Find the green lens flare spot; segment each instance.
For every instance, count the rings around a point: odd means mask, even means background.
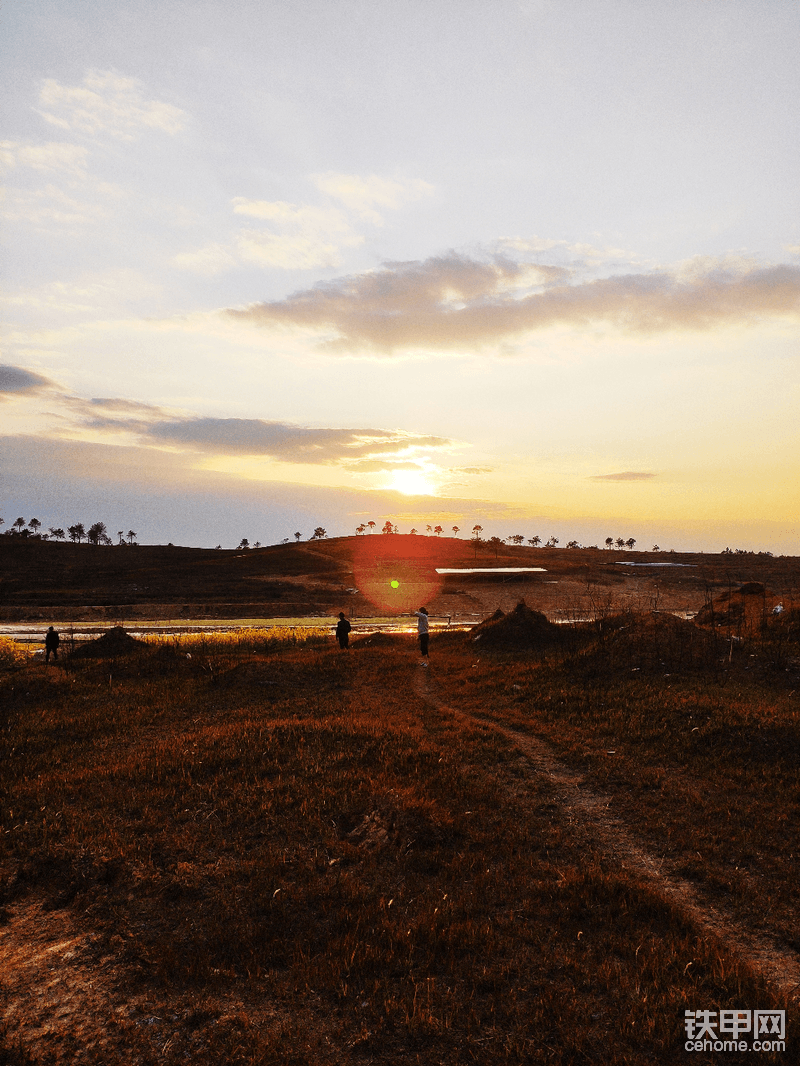
[[[399,588],[399,581],[395,579],[390,582],[391,588],[395,589]]]

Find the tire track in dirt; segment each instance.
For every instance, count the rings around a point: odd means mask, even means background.
[[[782,993],[796,1002],[800,1000],[800,955],[789,948],[741,926],[734,918],[718,906],[702,900],[693,883],[663,870],[664,862],[642,846],[624,823],[607,810],[611,797],[598,794],[583,785],[583,777],[558,759],[549,744],[533,735],[506,725],[486,715],[473,714],[448,705],[436,696],[429,672],[418,671],[414,686],[417,695],[436,710],[489,728],[508,739],[524,754],[534,773],[546,777],[574,825],[582,831],[624,870],[632,872],[660,893],[685,914],[702,930],[711,935]]]

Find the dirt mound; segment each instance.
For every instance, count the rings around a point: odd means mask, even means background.
[[[655,612],[632,612],[604,619],[598,637],[583,654],[584,661],[604,670],[613,671],[618,670],[679,672],[706,666],[714,661],[719,650],[713,634],[690,622],[669,613]]]
[[[147,645],[143,642],[131,637],[123,627],[118,626],[106,632],[100,637],[78,647],[72,654],[72,658],[109,658],[130,655],[147,649]]]
[[[356,647],[395,648],[409,644],[409,635],[405,634],[376,632],[357,637],[350,640],[350,647]]]
[[[522,599],[508,615],[498,609],[490,618],[486,619],[470,631],[468,638],[471,642],[479,642],[482,647],[504,650],[525,650],[560,641],[561,635],[558,627],[550,622],[545,615],[529,608]]]
[[[749,582],[734,590],[727,591],[703,606],[694,618],[696,625],[750,630],[756,628],[771,616],[773,610],[781,601],[780,597],[770,592],[761,582]]]

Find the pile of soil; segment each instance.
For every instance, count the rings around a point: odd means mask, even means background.
[[[583,655],[584,661],[604,671],[630,670],[678,672],[708,666],[727,646],[720,647],[712,632],[667,612],[630,612],[603,620],[599,635]]]
[[[410,641],[409,635],[405,634],[376,632],[368,634],[353,639],[351,634],[350,647],[398,648],[407,646]]]
[[[761,582],[748,582],[737,589],[723,593],[701,608],[694,620],[697,625],[742,629],[748,631],[758,628],[772,613],[773,608],[781,602],[779,597],[773,594]]]
[[[545,615],[530,608],[521,600],[511,613],[505,614],[499,609],[490,617],[471,630],[468,636],[469,642],[479,642],[481,647],[502,650],[528,650],[561,641],[562,634],[558,626],[550,622]]]
[[[105,633],[100,637],[78,647],[72,654],[72,658],[114,658],[129,655],[146,650],[148,646],[144,642],[131,637],[123,627],[117,626]]]

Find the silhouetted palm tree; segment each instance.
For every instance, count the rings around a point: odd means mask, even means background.
[[[370,529],[370,532],[373,533],[376,526],[376,523],[373,521],[369,521],[367,524]]]
[[[133,544],[136,540],[137,534],[134,530],[130,530],[127,532],[128,542],[129,544]]]

